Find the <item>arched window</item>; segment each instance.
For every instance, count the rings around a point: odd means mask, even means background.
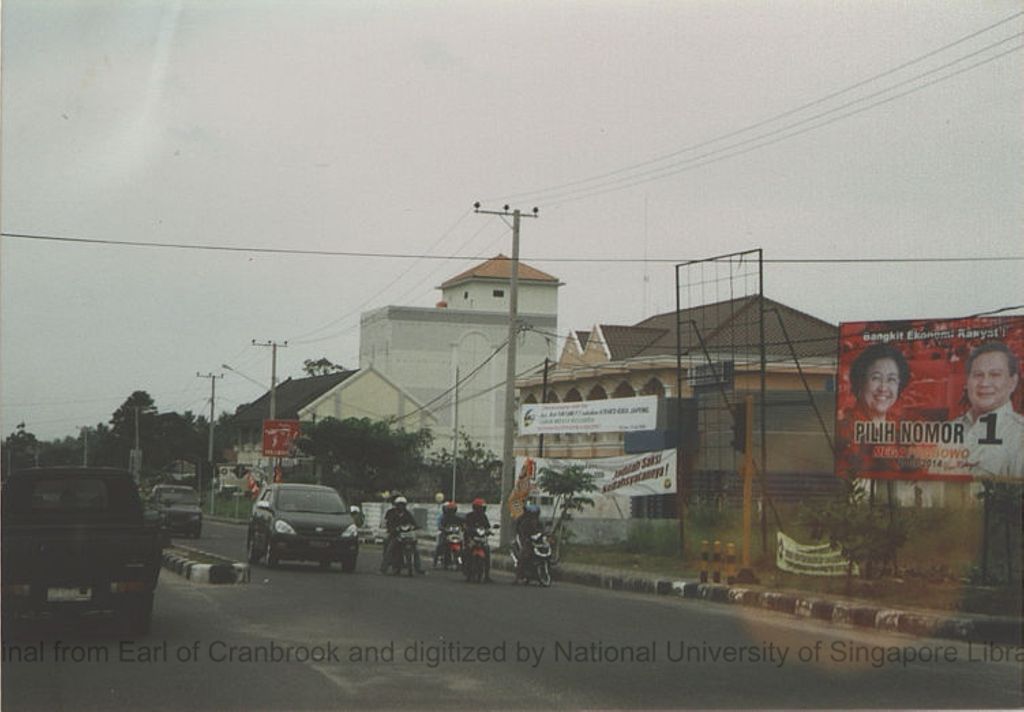
[[[579,392],[576,388],[571,388],[566,394],[564,401],[567,402],[579,402],[583,400]]]
[[[599,385],[595,385],[591,390],[588,395],[587,400],[600,400],[608,398],[607,394],[604,388]]]
[[[559,399],[555,391],[553,390],[548,390],[545,403],[558,403]]]
[[[524,404],[535,404],[538,402],[536,397],[532,392],[523,400]]]
[[[642,395],[655,395],[661,397],[665,397],[665,388],[661,381],[656,378],[651,378],[644,386],[642,390]]]
[[[613,398],[621,398],[632,397],[636,395],[634,388],[625,380],[618,385],[613,394]]]

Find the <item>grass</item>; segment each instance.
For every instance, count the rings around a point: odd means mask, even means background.
[[[970,583],[980,565],[983,535],[980,509],[904,509],[897,514],[913,518],[910,538],[898,555],[896,574],[870,580],[803,576],[778,571],[773,564],[777,526],[774,515],[768,519],[767,534],[768,548],[762,548],[760,519],[755,515],[751,533],[752,568],[762,584],[774,589],[862,599],[901,607],[967,611],[992,614],[1020,616],[1022,603],[1019,578],[1015,585],[981,586]],[[676,520],[651,520],[635,522],[627,542],[599,547],[572,543],[563,546],[561,557],[567,563],[598,565],[670,577],[696,579],[700,572],[700,543],[704,541],[736,544],[738,557],[742,540],[742,524],[736,512],[694,507],[689,510],[684,532],[686,551],[680,556],[678,526]],[[1005,578],[1006,548],[1001,530],[994,528],[989,553],[989,571]],[[812,543],[810,533],[800,526],[797,507],[778,511],[786,533],[801,542]],[[1015,534],[1011,555],[1020,552],[1019,534]],[[1019,576],[1020,562],[1013,563],[1015,577]]]

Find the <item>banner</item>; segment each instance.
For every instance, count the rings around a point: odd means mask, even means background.
[[[841,551],[829,544],[815,545],[802,545],[781,532],[777,532],[777,556],[776,565],[778,569],[792,573],[817,576],[846,576],[850,570],[850,561],[843,557]],[[859,567],[853,563],[852,576],[859,576]]]
[[[510,514],[513,519],[518,519],[524,512],[525,501],[533,488],[533,479],[536,472],[536,460],[527,456],[520,465],[520,457],[515,461],[519,473],[514,487],[508,498],[508,505]]]
[[[575,465],[581,466],[589,473],[593,473],[598,494],[636,496],[670,494],[676,492],[676,450],[669,450],[606,458],[582,459],[526,458],[519,455],[516,459],[516,467],[521,473],[528,459],[534,461],[538,478],[545,468],[559,470]]]
[[[294,442],[300,435],[300,422],[296,420],[264,420],[262,435],[262,453],[264,457],[288,457],[294,455]]]
[[[1011,317],[840,323],[836,419],[836,474],[843,477],[964,481],[978,478],[1012,480],[1024,479],[1024,390],[1020,385],[1020,363],[1024,353],[1024,317]]]
[[[657,426],[657,396],[640,396],[636,397],[544,404],[523,404],[519,410],[519,435],[536,435],[552,433],[593,433],[655,430]]]

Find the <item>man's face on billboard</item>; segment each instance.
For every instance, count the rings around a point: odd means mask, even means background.
[[[1008,358],[1003,352],[988,352],[975,357],[967,381],[967,392],[971,407],[971,413],[977,416],[991,411],[1005,405],[1016,388],[1019,380],[1019,374],[1011,375]]]

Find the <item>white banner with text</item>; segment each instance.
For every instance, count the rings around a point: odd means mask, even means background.
[[[637,397],[545,404],[523,404],[519,411],[519,435],[536,435],[552,433],[595,433],[655,430],[657,426],[657,396],[641,396]]]
[[[536,481],[542,478],[544,469],[562,470],[570,466],[580,466],[593,475],[598,494],[636,496],[670,494],[676,492],[676,450],[659,451],[606,458],[584,459],[529,458],[521,456],[516,457],[516,472],[522,471],[527,460],[532,460],[537,473]]]

